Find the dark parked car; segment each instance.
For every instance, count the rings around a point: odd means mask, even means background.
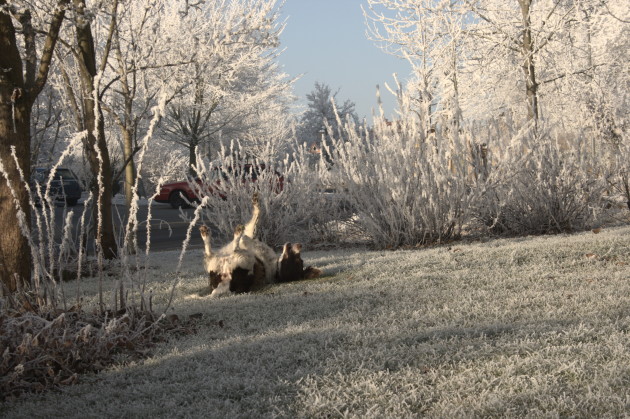
[[[169,203],[174,208],[188,208],[192,202],[199,202],[204,194],[213,194],[222,198],[226,199],[229,192],[223,182],[227,180],[231,177],[241,177],[243,182],[256,182],[261,172],[265,170],[265,164],[258,165],[246,164],[237,169],[227,168],[228,169],[214,168],[211,177],[211,184],[204,184],[198,177],[190,182],[184,181],[169,183],[162,186],[159,194],[155,196],[154,201],[161,203]],[[275,172],[276,178],[276,192],[282,192],[284,179],[281,174]],[[191,184],[197,185],[191,188]]]
[[[49,195],[56,201],[64,202],[70,206],[76,205],[81,197],[82,189],[80,184],[75,174],[69,168],[57,168],[54,173],[50,186]],[[31,183],[31,187],[35,193],[35,185],[39,184],[41,188],[42,194],[46,193],[45,189],[50,175],[50,169],[40,168],[35,168]]]

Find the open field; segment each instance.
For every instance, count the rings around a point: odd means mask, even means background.
[[[306,262],[322,268],[327,276],[316,280],[273,286],[260,293],[213,299],[197,295],[206,283],[198,249],[186,255],[172,311],[182,316],[203,312],[202,327],[197,335],[179,337],[156,348],[151,358],[81,378],[80,384],[42,395],[28,395],[0,406],[1,417],[391,417],[535,416],[624,417],[630,412],[630,226],[572,235],[504,239],[398,252],[357,250],[306,252]],[[177,263],[177,251],[152,254],[147,275],[158,306],[167,300]],[[97,281],[84,281],[82,286],[89,302]]]

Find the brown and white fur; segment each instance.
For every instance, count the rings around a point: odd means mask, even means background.
[[[210,243],[210,236],[208,228],[205,225],[200,227],[200,231],[204,244],[204,267],[209,274],[210,286],[213,296],[228,292],[248,292],[256,285],[263,286],[267,277],[265,264],[261,260],[257,259],[254,253],[240,248],[240,237],[238,237],[230,243],[217,251],[212,251]]]
[[[217,251],[213,252],[211,246],[209,229],[204,225],[199,228],[204,244],[204,266],[209,275],[210,282],[211,296],[216,296],[229,292],[242,293],[256,290],[274,282],[286,282],[317,277],[322,272],[317,269],[310,267],[304,269],[300,254],[302,245],[286,243],[279,259],[271,247],[254,238],[260,215],[259,197],[255,193],[252,200],[253,208],[252,217],[247,224],[236,228],[233,241]]]

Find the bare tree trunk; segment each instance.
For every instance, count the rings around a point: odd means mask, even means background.
[[[94,180],[100,178],[100,182],[96,181],[92,183],[93,196],[98,196],[97,204],[93,208],[93,217],[97,222],[96,239],[106,259],[112,259],[117,257],[117,244],[114,232],[112,207],[113,185],[113,175],[103,127],[104,119],[100,110],[96,111],[93,99],[85,98],[84,103],[85,123],[88,131],[86,152]],[[96,136],[93,134],[96,128]]]
[[[134,153],[134,147],[131,133],[127,130],[123,130],[124,150],[124,157],[127,162],[125,169],[125,181],[124,190],[127,207],[130,208],[134,198],[133,194],[133,190],[136,180],[136,170],[133,157]]]
[[[197,166],[197,155],[196,153],[198,145],[197,142],[192,139],[191,140],[189,147],[188,146],[189,152],[189,162],[188,171],[191,176],[195,176],[196,174],[195,170],[192,168]]]
[[[462,115],[459,99],[458,68],[457,44],[454,41],[451,50],[451,80],[453,88],[453,95],[451,107],[452,111],[451,125],[453,130],[456,134],[457,138],[459,132]]]
[[[89,20],[85,18],[85,0],[74,0],[74,4],[77,9],[77,23],[75,27],[80,59],[82,89],[83,87],[83,104],[84,122],[87,134],[85,151],[90,165],[91,172],[95,180],[91,186],[94,193],[98,198],[97,203],[94,207],[93,218],[97,221],[96,241],[106,259],[112,259],[117,257],[117,243],[115,237],[112,213],[113,175],[104,130],[104,118],[101,110],[96,102],[97,94],[95,94],[97,72],[95,47]]]
[[[537,121],[539,116],[538,105],[538,84],[536,80],[536,75],[534,59],[534,48],[531,30],[531,20],[530,11],[532,0],[519,0],[519,4],[522,12],[523,34],[523,38],[521,47],[523,58],[523,62],[522,67],[525,75],[526,83],[526,94],[528,110],[528,120],[532,120]]]
[[[125,168],[124,185],[125,200],[127,209],[128,218],[131,220],[131,208],[135,197],[133,195],[133,187],[137,181],[136,174],[136,169],[133,156],[134,156],[134,151],[133,138],[129,128],[122,129],[124,158],[126,162]],[[134,244],[136,240],[134,232],[134,226],[132,225],[127,238],[127,251],[131,254],[135,254],[135,248]]]
[[[132,194],[134,185],[136,181],[136,172],[134,158],[135,152],[133,130],[134,129],[133,106],[133,102],[135,94],[135,84],[136,75],[132,74],[133,89],[130,85],[127,69],[128,63],[122,58],[119,42],[116,49],[116,58],[119,65],[120,81],[120,93],[124,101],[124,115],[121,117],[114,116],[120,128],[123,141],[124,175],[124,190],[126,206],[130,209],[134,198]]]
[[[31,23],[31,15],[28,9],[16,11],[7,6],[6,0],[0,0],[0,82],[0,157],[8,179],[0,179],[0,280],[9,292],[13,292],[21,285],[29,285],[31,278],[31,255],[27,237],[22,234],[20,223],[30,231],[31,215],[26,188],[19,176],[20,167],[26,177],[30,176],[30,121],[33,104],[46,83],[52,58],[68,0],[59,0],[56,8],[50,17],[50,26],[45,39],[38,66],[35,39],[35,32]],[[19,19],[24,40],[23,44],[25,60],[24,67],[11,15],[12,12]],[[20,222],[13,193],[24,217]],[[14,147],[19,166],[15,162],[10,151]]]
[[[22,170],[28,176],[30,169],[30,105],[25,97],[17,97],[23,90],[21,70],[21,59],[19,55],[9,53],[2,60],[0,67],[17,69],[17,72],[0,72],[0,157],[8,178],[9,185],[5,179],[0,179],[0,275],[4,284],[10,293],[16,291],[19,280],[23,288],[30,281],[31,271],[31,254],[27,239],[23,235],[20,228],[16,206],[11,189],[16,193],[19,206],[24,214],[26,227],[30,230],[31,213],[26,190],[20,179],[18,168],[11,154],[11,147],[15,147],[15,152]],[[4,39],[5,31],[8,27],[3,20],[4,15],[0,13],[0,39]]]

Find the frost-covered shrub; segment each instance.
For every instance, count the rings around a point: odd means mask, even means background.
[[[630,210],[630,139],[626,130],[620,129],[616,133],[617,135],[613,138],[603,141],[603,145],[605,164],[604,168],[606,173],[607,185],[607,194],[608,205],[613,206],[624,206]]]
[[[495,145],[490,180],[494,185],[485,192],[483,204],[479,209],[478,216],[493,232],[512,234],[549,234],[576,231],[586,229],[592,226],[601,209],[601,201],[604,191],[601,161],[591,154],[583,136],[578,136],[568,141],[562,141],[548,130],[541,129],[537,135],[526,130],[523,135],[515,135],[512,139],[511,144],[502,150]]]
[[[630,209],[630,141],[628,140],[626,134],[620,144],[611,146],[614,158],[611,159],[613,162],[611,173],[608,177],[610,185],[612,186],[611,194],[618,194],[624,202],[628,209]]]
[[[469,175],[470,164],[467,159],[464,134],[443,128],[424,130],[420,122],[409,112],[402,112],[400,120],[391,123],[383,118],[377,120],[373,129],[358,129],[353,123],[348,123],[343,127],[344,135],[332,139],[328,152],[332,157],[332,167],[329,176],[336,179],[344,188],[350,203],[356,212],[351,224],[378,247],[385,248],[441,242],[459,237],[470,215],[471,202],[477,198],[476,188],[472,187]],[[349,138],[345,142],[338,138]]]
[[[309,165],[309,156],[305,146],[298,147],[292,156],[276,162],[265,162],[254,160],[242,160],[234,157],[234,145],[231,152],[221,151],[222,157],[210,163],[200,163],[196,169],[202,185],[200,193],[205,210],[205,218],[226,238],[231,238],[236,226],[245,222],[250,218],[252,209],[251,199],[254,192],[258,192],[261,205],[260,222],[256,238],[272,246],[277,246],[287,242],[297,242],[308,243],[319,242],[331,237],[330,229],[334,228],[341,215],[342,208],[333,200],[327,199],[322,192],[322,174],[325,170],[321,164]],[[252,182],[252,174],[257,178]],[[258,169],[264,166],[264,170]]]
[[[74,384],[80,381],[79,374],[98,372],[112,364],[124,360],[140,359],[146,356],[148,349],[165,336],[166,332],[174,332],[192,333],[193,319],[168,319],[159,323],[152,313],[132,310],[117,316],[82,311],[76,307],[64,312],[39,307],[33,312],[0,311],[0,346],[3,356],[0,366],[0,402],[27,392],[39,392],[51,388],[58,388]]]

